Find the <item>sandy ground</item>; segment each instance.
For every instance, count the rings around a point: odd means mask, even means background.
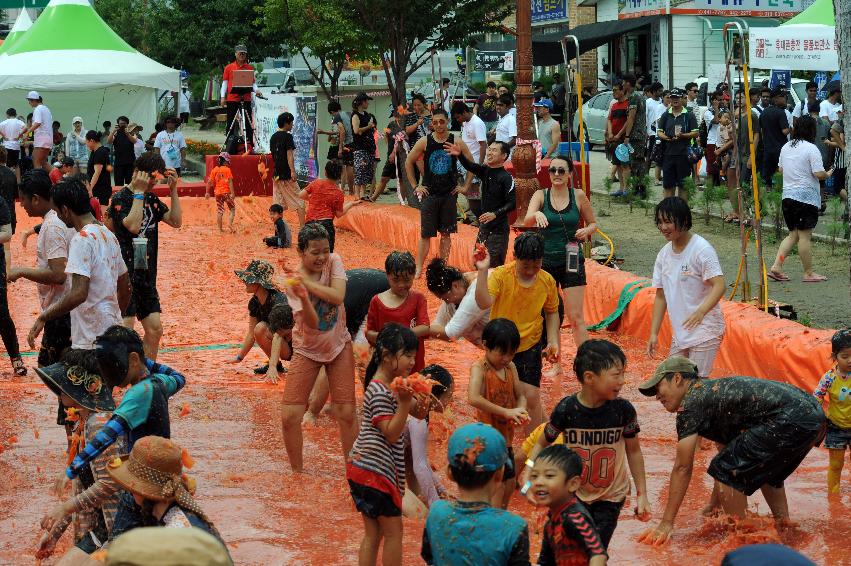
[[[282,445],[279,410],[282,387],[257,383],[250,370],[263,361],[256,349],[241,366],[225,364],[236,348],[208,349],[213,346],[238,342],[244,331],[247,296],[232,271],[256,257],[295,264],[294,251],[269,251],[259,240],[270,229],[265,218],[268,199],[247,197],[238,200],[238,234],[219,235],[214,224],[214,203],[200,199],[184,199],[184,227],[176,231],[164,227],[160,240],[160,280],[165,330],[161,361],[185,372],[188,386],[171,401],[173,439],[190,450],[196,463],[192,472],[199,480],[198,500],[227,541],[237,565],[354,565],[363,527],[345,485],[336,425],[326,416],[305,432],[305,474],[290,473]],[[851,478],[847,471],[840,496],[829,502],[825,492],[827,453],[816,448],[787,483],[791,507],[797,526],[780,534],[765,517],[768,508],[760,495],[752,498],[753,519],[735,524],[703,519],[699,514],[712,485],[705,471],[713,451],[701,452],[672,543],[660,550],[635,543],[636,536],[647,526],[632,516],[632,502],[626,504],[610,548],[611,564],[718,564],[726,550],[751,542],[782,541],[799,549],[821,564],[849,564],[846,535],[851,529]],[[47,489],[63,469],[65,441],[62,432],[55,424],[55,399],[32,372],[24,379],[11,378],[5,361],[0,379],[0,453],[0,564],[32,564],[39,519],[56,502]],[[629,360],[624,396],[635,404],[639,415],[650,497],[656,519],[662,514],[675,447],[674,419],[654,400],[641,397],[634,386],[656,365],[642,354],[643,343],[607,334],[624,348]],[[457,379],[456,398],[447,415],[433,417],[431,455],[437,470],[445,467],[446,438],[452,429],[474,418],[465,396],[469,366],[481,353],[467,343],[447,344],[432,341],[427,344],[426,362],[443,363]],[[380,265],[390,249],[385,244],[363,241],[350,232],[339,231],[337,241],[346,268]],[[37,311],[34,285],[22,281],[9,288],[12,310],[22,342]],[[540,543],[543,514],[515,496],[509,508],[529,520],[534,562]],[[422,564],[418,557],[423,521],[405,519],[405,564]],[[561,397],[578,389],[573,377],[544,382],[542,392],[548,411]],[[570,367],[575,349],[569,332],[562,337],[564,367]],[[13,252],[33,263],[34,249],[22,251],[16,239]],[[659,238],[654,235],[645,245],[655,253]],[[647,224],[642,212],[633,214],[636,223]],[[430,313],[435,314],[438,304],[429,294]],[[22,226],[33,224],[21,210]],[[190,409],[187,416],[178,416],[185,404]],[[27,365],[35,365],[34,356],[26,357]],[[416,289],[425,292],[424,283],[417,282]]]

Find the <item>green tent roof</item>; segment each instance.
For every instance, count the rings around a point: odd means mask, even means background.
[[[808,8],[793,18],[782,25],[817,24],[835,26],[835,22],[834,5],[832,0],[815,0],[815,2]]]
[[[13,44],[24,35],[27,30],[30,29],[33,24],[26,9],[22,9],[9,33],[0,47],[0,54],[10,49]]]
[[[16,40],[12,46],[6,51],[9,55],[40,51],[61,50],[95,50],[118,51],[133,53],[137,52],[108,26],[92,7],[87,0],[52,0],[27,33]]]

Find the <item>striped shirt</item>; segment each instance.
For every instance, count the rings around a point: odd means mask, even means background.
[[[390,481],[398,490],[400,496],[405,492],[405,482],[404,438],[402,434],[392,445],[377,426],[379,422],[394,418],[398,408],[398,402],[395,396],[383,382],[376,378],[371,381],[365,392],[360,430],[350,455],[352,465],[363,470],[375,473]]]

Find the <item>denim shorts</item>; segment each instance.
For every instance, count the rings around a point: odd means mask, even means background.
[[[826,436],[824,444],[825,448],[843,450],[846,448],[851,448],[851,429],[838,427],[829,421],[828,424]]]

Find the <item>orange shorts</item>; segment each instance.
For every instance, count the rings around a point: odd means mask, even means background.
[[[355,404],[355,377],[353,351],[350,341],[332,362],[325,363],[315,361],[298,353],[293,353],[286,377],[282,404],[287,405],[307,405],[310,393],[314,385],[320,370],[324,366],[328,377],[331,402],[339,404]]]

